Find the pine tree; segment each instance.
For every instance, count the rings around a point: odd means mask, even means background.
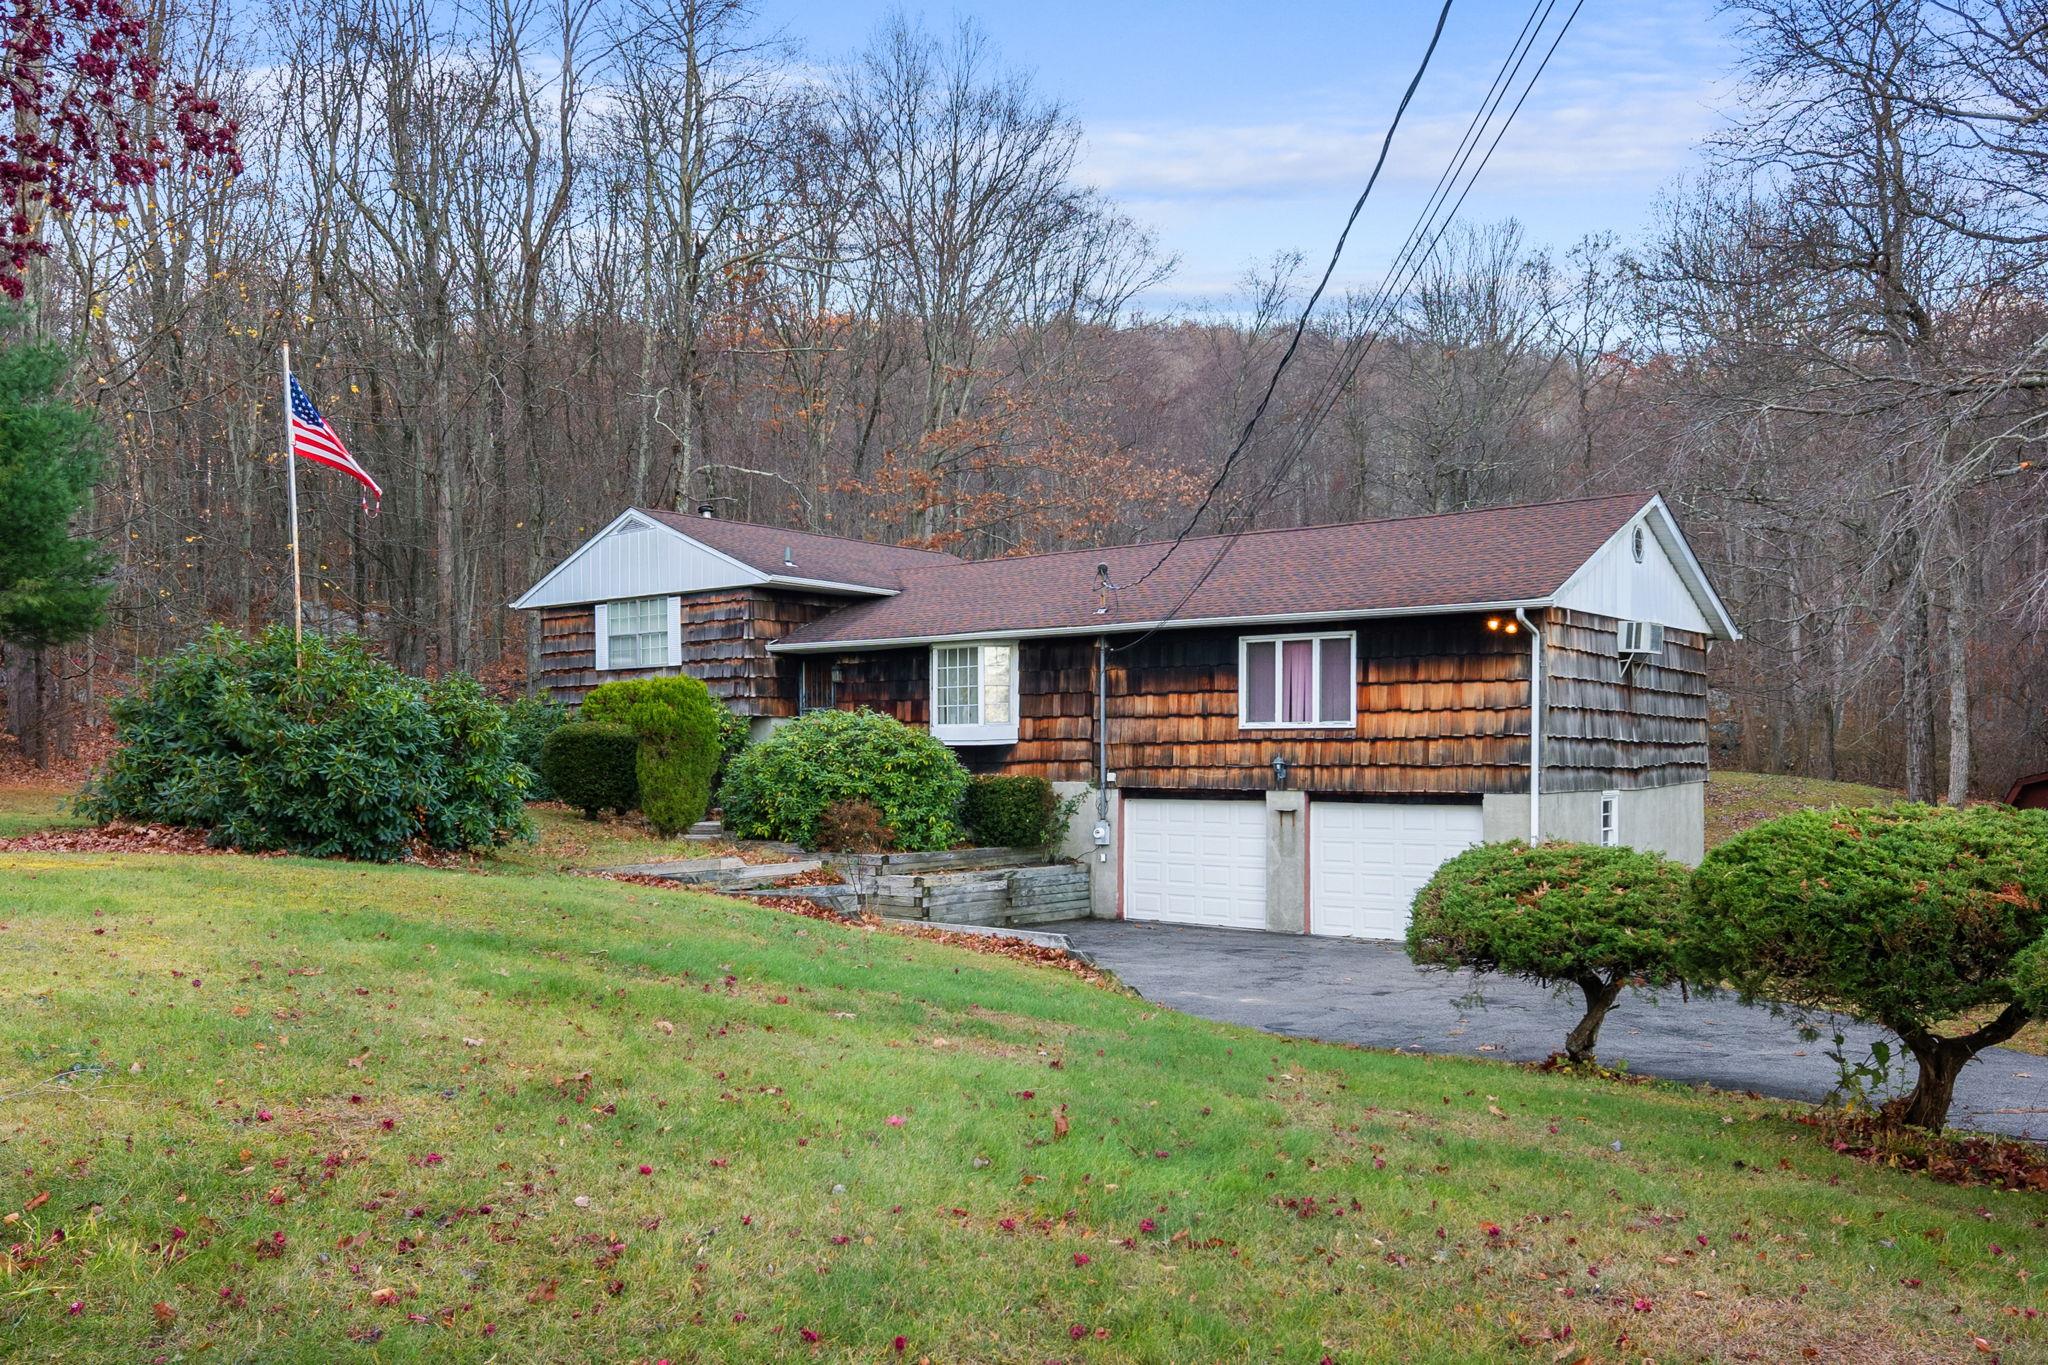
[[[16,340],[0,345],[0,642],[10,654],[8,724],[38,767],[47,765],[49,750],[46,650],[84,636],[100,623],[111,585],[105,581],[110,562],[96,541],[73,535],[73,524],[88,505],[102,466],[104,443],[96,418],[61,393],[68,362],[60,347]],[[14,318],[3,318],[0,327],[11,332]]]

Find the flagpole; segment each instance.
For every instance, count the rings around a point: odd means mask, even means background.
[[[303,614],[295,445],[292,427],[291,380],[289,341],[281,343],[281,359],[286,437],[288,511],[290,526],[295,667],[302,661],[302,630]]]

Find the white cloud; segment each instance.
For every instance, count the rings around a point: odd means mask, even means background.
[[[1359,185],[1370,171],[1385,131],[1344,120],[1131,127],[1098,130],[1092,135],[1082,168],[1083,177],[1118,197],[1261,196]],[[1666,177],[1682,165],[1715,121],[1704,97],[1687,99],[1644,93],[1566,102],[1521,112],[1486,166],[1485,181],[1496,187],[1560,188],[1602,186]],[[1402,127],[1385,173],[1396,182],[1434,183],[1464,134],[1469,114],[1424,118]]]
[[[1688,0],[1677,0],[1674,7],[1633,12],[1624,21],[1575,27],[1487,165],[1483,183],[1492,188],[1544,190],[1607,188],[1664,180],[1685,164],[1728,102],[1720,33],[1700,21]],[[1384,138],[1384,110],[1362,115],[1357,91],[1302,91],[1288,103],[1306,111],[1294,118],[1268,121],[1149,122],[1092,128],[1082,174],[1105,190],[1126,199],[1231,198],[1313,193],[1363,184]],[[1484,85],[1454,76],[1429,93],[1431,109],[1412,111],[1396,138],[1386,174],[1392,184],[1433,184],[1449,160],[1484,92]]]

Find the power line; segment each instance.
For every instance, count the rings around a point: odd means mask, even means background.
[[[1497,74],[1452,158],[1381,285],[1368,302],[1361,331],[1330,377],[1326,378],[1287,456],[1278,461],[1273,475],[1239,514],[1240,526],[1224,535],[1222,544],[1173,607],[1134,639],[1116,647],[1119,652],[1135,647],[1176,618],[1226,558],[1245,529],[1274,494],[1375,345],[1380,334],[1376,319],[1395,304],[1429,259],[1540,78],[1585,3],[1577,0],[1518,96],[1448,210],[1429,232],[1429,222],[1443,202],[1447,184],[1455,182],[1478,145],[1471,132],[1488,124],[1555,7],[1558,0],[1537,0],[1531,11],[1532,21],[1540,9],[1542,20],[1525,24],[1502,67],[1507,83]],[[1155,565],[1135,582],[1141,583],[1160,568],[1187,535],[1183,530]],[[1419,251],[1413,249],[1424,233],[1430,234],[1427,247]],[[1220,475],[1209,496],[1221,486]]]
[[[1284,373],[1299,347],[1315,308],[1337,268],[1350,233],[1372,193],[1389,154],[1393,138],[1435,52],[1447,22],[1453,0],[1444,0],[1424,54],[1403,94],[1387,130],[1367,182],[1352,207],[1321,278],[1306,301],[1285,350],[1280,357],[1259,400],[1199,506],[1156,563],[1132,583],[1119,587],[1135,587],[1156,573],[1197,524],[1229,476],[1237,459],[1248,445],[1259,422],[1269,406]]]

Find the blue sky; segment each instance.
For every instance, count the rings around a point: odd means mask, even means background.
[[[1118,199],[1183,260],[1175,279],[1148,301],[1157,309],[1227,294],[1249,264],[1290,248],[1305,251],[1319,269],[1372,162],[1388,118],[1427,40],[1436,5],[1292,0],[1268,4],[1189,0],[1040,0],[933,5],[877,0],[767,0],[761,17],[801,42],[812,58],[830,60],[859,47],[892,9],[900,8],[942,30],[959,14],[978,20],[1006,61],[1032,71],[1043,88],[1067,101],[1088,131],[1085,177]],[[1460,215],[1469,222],[1517,216],[1534,240],[1561,247],[1590,231],[1641,232],[1660,188],[1694,163],[1696,148],[1732,95],[1730,28],[1710,0],[1589,0]],[[1397,138],[1390,165],[1349,246],[1340,278],[1356,284],[1379,277],[1528,12],[1526,0],[1458,0],[1434,61]]]

